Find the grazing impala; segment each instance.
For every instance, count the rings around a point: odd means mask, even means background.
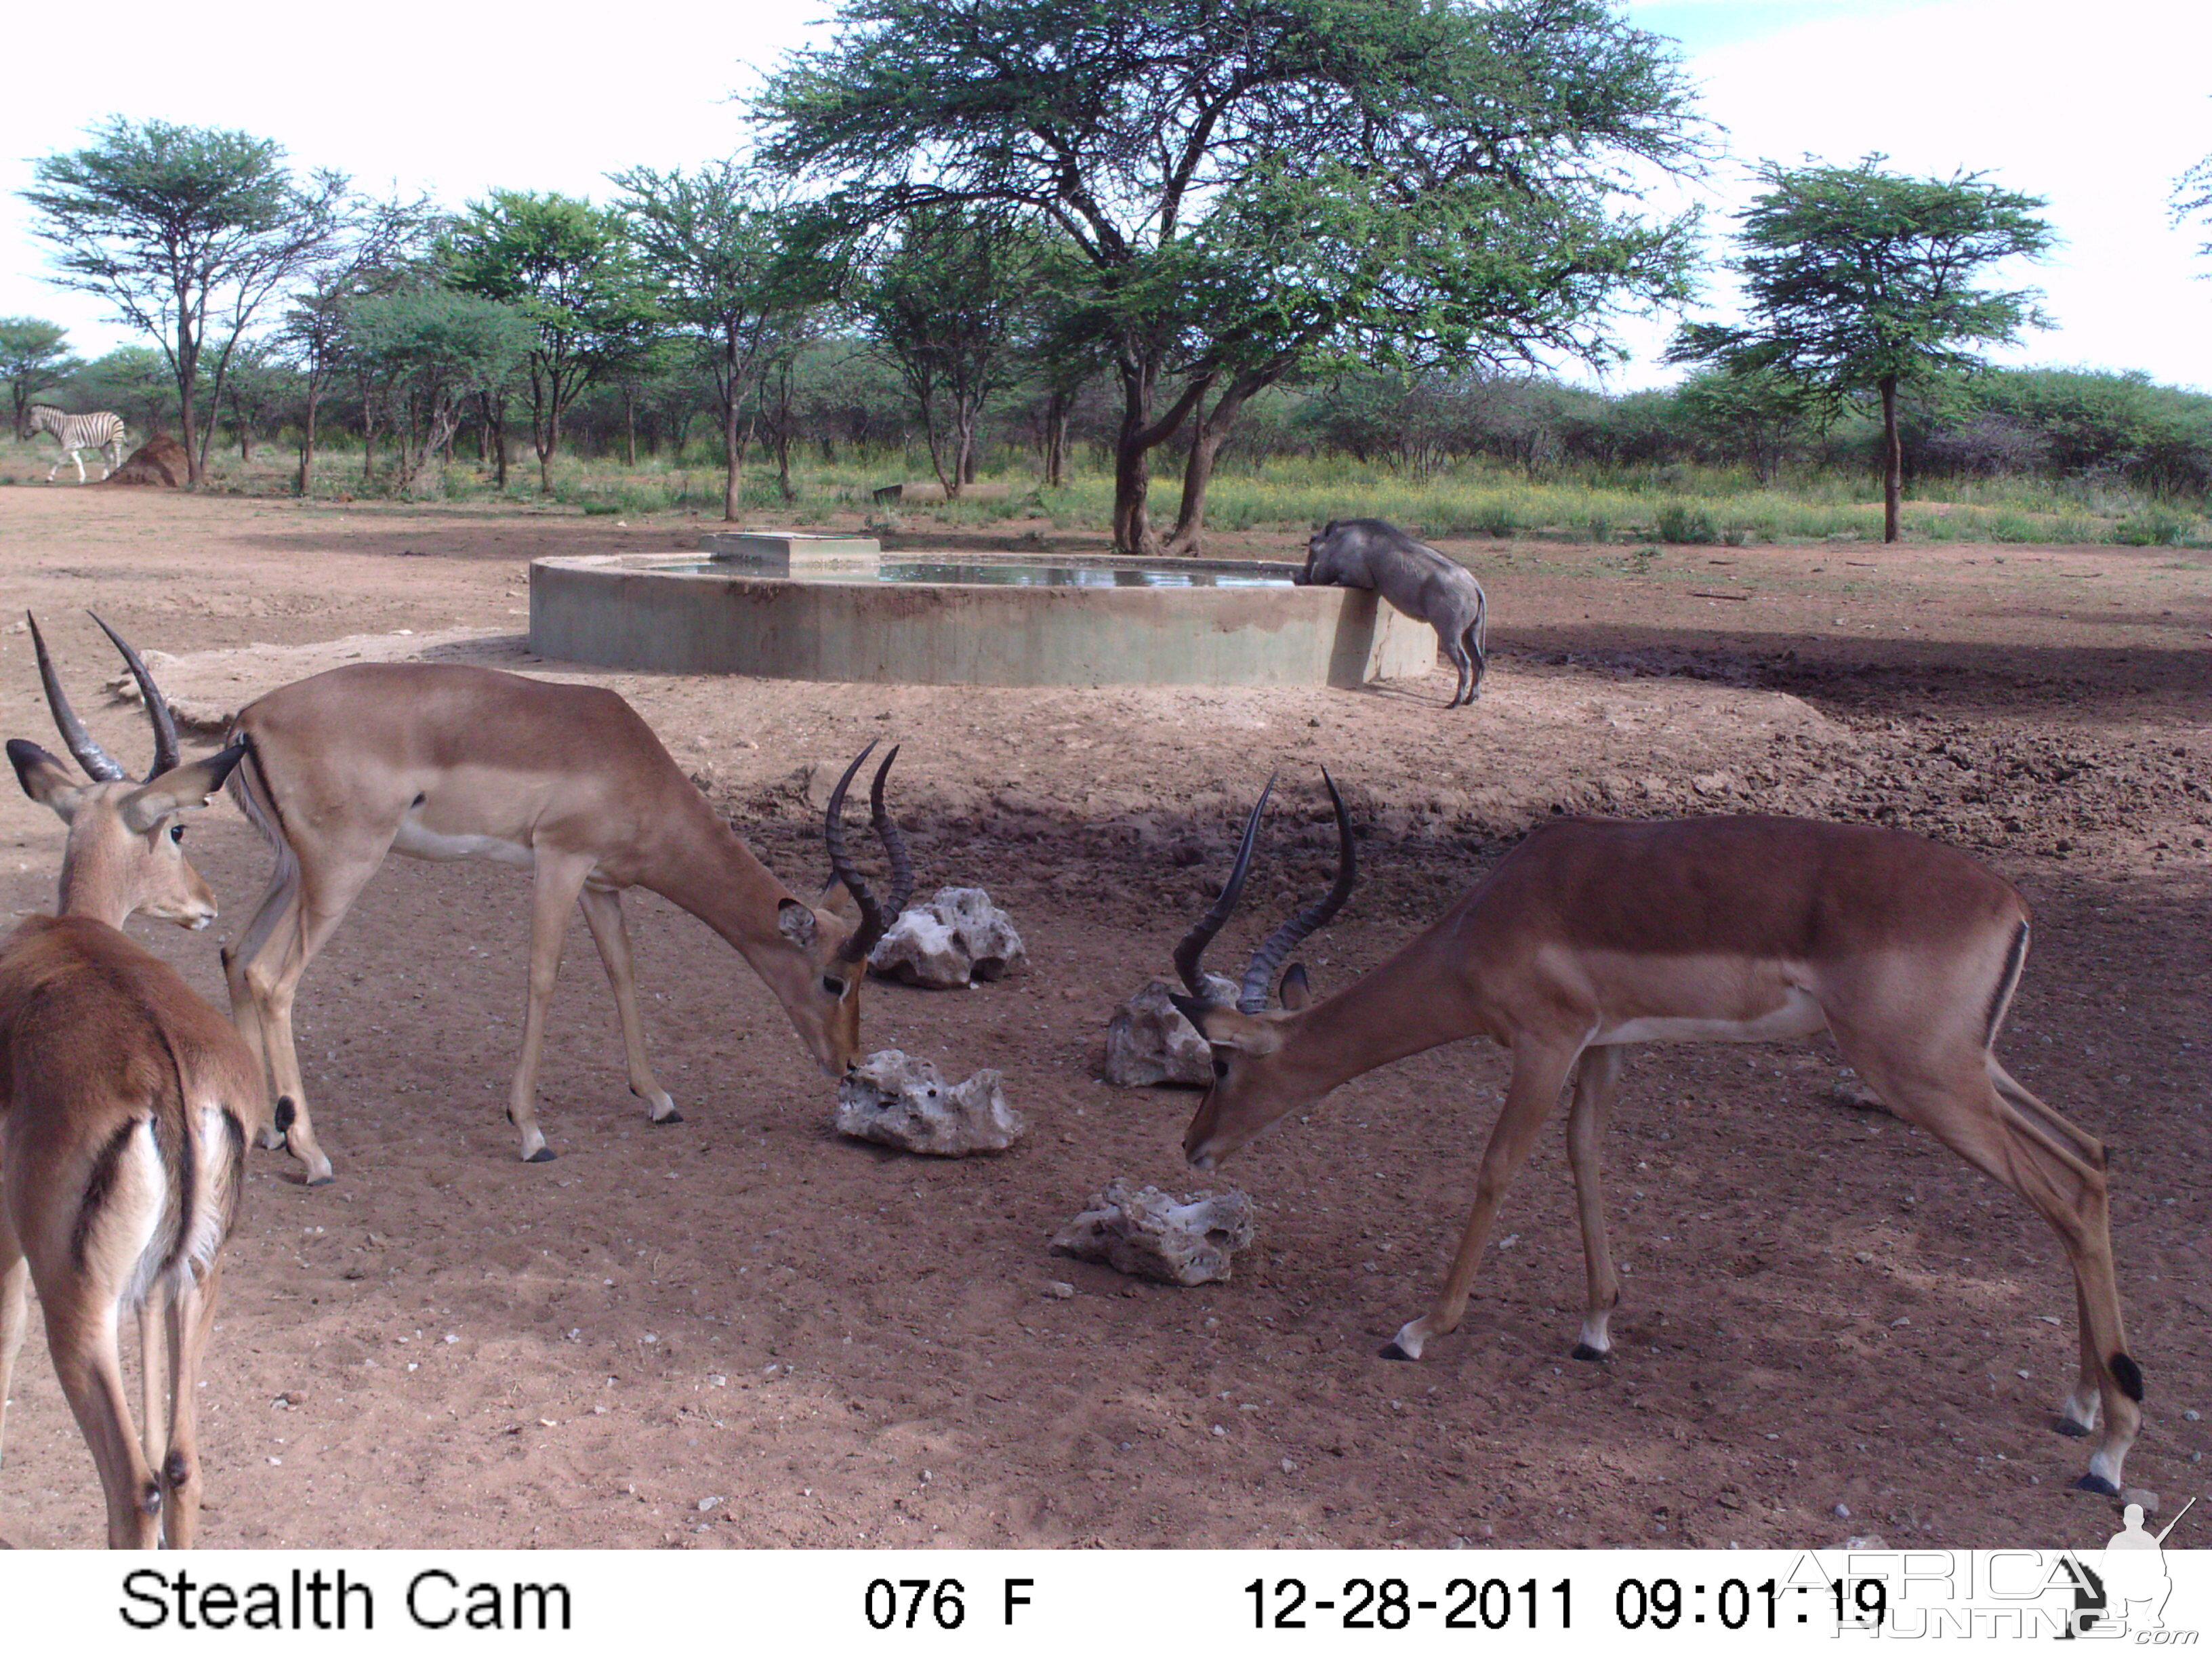
[[[692,913],[737,948],[782,1003],[804,1046],[831,1076],[841,1076],[858,1058],[859,985],[887,917],[846,857],[842,814],[846,788],[873,744],[853,762],[830,799],[824,830],[834,881],[819,908],[798,899],[750,852],[675,763],[642,719],[616,693],[470,666],[414,663],[343,666],[270,692],[240,711],[231,735],[247,752],[229,781],[233,797],[276,848],[276,867],[269,889],[225,962],[234,1019],[270,1070],[275,1128],[306,1165],[310,1184],[329,1181],[332,1168],[315,1140],[291,1031],[294,988],[389,852],[438,860],[478,857],[529,868],[534,874],[526,1018],[507,1109],[526,1162],[552,1158],[535,1113],[536,1079],[570,905],[580,905],[615,994],[632,1088],[658,1123],[681,1120],[645,1059],[621,889],[641,884]],[[894,748],[874,775],[872,818],[890,863],[894,919],[912,888],[905,848],[883,799]]]
[[[1255,808],[1223,896],[1178,946],[1175,962],[1191,995],[1176,1000],[1212,1048],[1214,1080],[1183,1140],[1188,1162],[1208,1170],[1279,1118],[1379,1065],[1468,1036],[1487,1036],[1512,1054],[1508,1092],[1480,1163],[1474,1207],[1439,1297],[1382,1351],[1406,1360],[1458,1325],[1499,1202],[1571,1076],[1575,1085],[1565,1131],[1585,1258],[1588,1297],[1577,1358],[1603,1358],[1619,1285],[1606,1237],[1596,1148],[1617,1089],[1622,1045],[1654,1041],[1766,1041],[1826,1031],[1887,1106],[2027,1200],[2057,1232],[2075,1278],[2081,1368],[2058,1425],[2076,1435],[2105,1426],[2081,1486],[2113,1492],[2141,1421],[2142,1373],[2126,1350],[2109,1234],[2104,1148],[2012,1079],[1991,1052],[2028,946],[2028,911],[2014,889],[1961,853],[1887,830],[1759,817],[1650,823],[1570,819],[1540,825],[1482,884],[1374,971],[1326,1000],[1313,1001],[1301,966],[1284,974],[1279,1012],[1267,1008],[1270,979],[1293,947],[1343,905],[1356,876],[1349,818],[1332,781],[1341,850],[1335,889],[1279,928],[1253,957],[1234,1010],[1207,999],[1199,962],[1242,891],[1267,794]]]
[[[202,1483],[197,1445],[198,1374],[216,1308],[220,1250],[232,1227],[241,1191],[246,1139],[268,1120],[260,1068],[234,1030],[171,969],[118,931],[134,910],[199,928],[215,915],[215,899],[179,848],[180,811],[204,805],[240,757],[238,748],[181,766],[166,706],[137,653],[109,629],[143,691],[155,731],[155,757],[148,781],[135,783],[95,744],[70,710],[33,621],[33,638],[52,711],[68,745],[94,781],[82,783],[60,760],[25,739],[6,744],[24,792],[68,823],[58,915],[28,917],[0,949],[0,1423],[27,1320],[26,1273],[39,1292],[52,1359],[102,1480],[111,1547],[186,1547],[193,1541]],[[134,1431],[117,1351],[119,1319],[136,1308],[142,1346],[143,1445]]]

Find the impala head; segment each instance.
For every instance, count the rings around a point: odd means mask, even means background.
[[[1293,915],[1262,944],[1249,960],[1235,1008],[1221,1004],[1208,988],[1200,964],[1203,951],[1234,910],[1250,868],[1261,817],[1274,781],[1272,776],[1248,820],[1231,874],[1213,907],[1193,927],[1174,952],[1175,963],[1190,994],[1174,996],[1174,1003],[1206,1038],[1212,1051],[1213,1081],[1183,1138],[1186,1158],[1194,1168],[1211,1169],[1285,1113],[1309,1103],[1322,1092],[1281,1059],[1285,1041],[1313,1000],[1304,964],[1294,963],[1281,975],[1279,1011],[1267,1008],[1270,982],[1291,951],[1342,908],[1356,882],[1357,862],[1348,813],[1339,789],[1323,771],[1340,839],[1338,875],[1329,893]]]
[[[192,928],[204,927],[216,915],[216,896],[181,850],[185,828],[178,815],[204,805],[245,751],[238,744],[206,760],[180,765],[175,729],[169,708],[137,653],[102,621],[100,624],[121,652],[143,696],[155,737],[154,763],[145,781],[133,781],[93,739],[67,702],[33,617],[29,623],[48,703],[65,744],[92,781],[81,781],[64,763],[27,739],[10,739],[6,750],[27,796],[56,812],[70,828],[61,884],[63,913],[93,915],[116,926],[138,910]]]
[[[840,1079],[859,1061],[859,991],[872,950],[902,909],[913,890],[913,875],[903,839],[884,805],[885,780],[899,749],[890,749],[874,775],[870,792],[872,826],[885,848],[893,886],[887,904],[879,904],[851,863],[845,843],[842,810],[848,785],[875,746],[872,741],[848,767],[828,802],[823,833],[833,874],[818,906],[788,898],[780,903],[777,926],[789,952],[760,969],[786,1006],[803,1042],[828,1075]]]

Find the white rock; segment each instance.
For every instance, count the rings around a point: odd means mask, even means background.
[[[1155,978],[1116,1008],[1107,1028],[1103,1074],[1107,1083],[1127,1088],[1168,1084],[1206,1086],[1212,1083],[1211,1048],[1194,1026],[1174,1006],[1170,996],[1181,988]],[[1238,988],[1221,975],[1206,975],[1208,988],[1225,1005],[1234,1006]]]
[[[928,988],[960,988],[977,981],[996,981],[1025,964],[1026,949],[1011,921],[981,888],[941,888],[929,902],[904,912],[883,936],[870,956],[870,968],[881,975]]]
[[[893,1049],[874,1054],[841,1080],[833,1124],[838,1133],[919,1153],[950,1157],[1006,1150],[1014,1144],[1026,1130],[1023,1118],[1006,1105],[997,1070],[983,1069],[957,1085],[947,1085],[931,1061]]]
[[[1251,1200],[1241,1192],[1204,1193],[1177,1200],[1149,1185],[1133,1193],[1126,1181],[1117,1178],[1091,1200],[1087,1207],[1051,1241],[1053,1252],[1107,1264],[1120,1273],[1187,1286],[1230,1279],[1231,1254],[1251,1245],[1255,1233]]]

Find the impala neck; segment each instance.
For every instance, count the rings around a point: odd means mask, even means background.
[[[104,838],[73,838],[64,853],[59,885],[58,915],[97,920],[119,930],[136,907],[131,871],[132,849],[127,845],[118,848]]]
[[[1310,1007],[1293,1024],[1279,1058],[1283,1066],[1297,1071],[1313,1099],[1376,1067],[1437,1046],[1489,1030],[1474,998],[1460,988],[1462,977],[1432,929],[1416,938],[1379,967],[1334,995]]]
[[[757,952],[781,944],[777,908],[783,900],[797,897],[758,860],[702,796],[695,796],[678,823],[668,826],[656,858],[637,878],[641,884],[695,915],[753,962]]]

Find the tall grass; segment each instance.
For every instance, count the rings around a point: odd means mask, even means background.
[[[1869,478],[1815,474],[1770,487],[1741,470],[1678,465],[1563,468],[1540,480],[1495,462],[1474,461],[1421,478],[1333,454],[1224,465],[1208,489],[1206,526],[1220,532],[1278,531],[1301,542],[1311,527],[1334,518],[1382,517],[1431,537],[1492,537],[1604,543],[1747,544],[1880,539],[1882,513]],[[2124,489],[2024,478],[1944,480],[1903,507],[1904,532],[1911,540],[2197,546],[2212,545],[2212,529],[2201,504],[2157,500]],[[986,473],[983,481],[1006,487],[1003,498],[878,508],[872,491],[886,482],[927,474],[896,453],[795,460],[789,500],[757,454],[746,473],[743,510],[764,520],[817,520],[853,513],[885,522],[979,526],[1042,517],[1060,529],[1104,532],[1111,525],[1113,479],[1104,469],[1076,471],[1064,487],[1046,490],[1024,467]],[[444,500],[640,519],[663,513],[719,517],[723,501],[720,455],[697,443],[678,457],[642,458],[637,465],[571,455],[556,460],[550,495],[541,493],[536,461],[526,453],[512,465],[505,492],[474,464],[449,465],[444,475]],[[252,494],[290,494],[295,459],[289,450],[270,444],[246,466],[233,454],[211,458],[211,486]],[[388,477],[363,484],[359,452],[331,447],[319,457],[317,495],[359,498],[390,489]],[[53,451],[0,439],[0,483],[40,482]],[[1180,495],[1180,477],[1163,465],[1149,503],[1156,523],[1171,522]]]

